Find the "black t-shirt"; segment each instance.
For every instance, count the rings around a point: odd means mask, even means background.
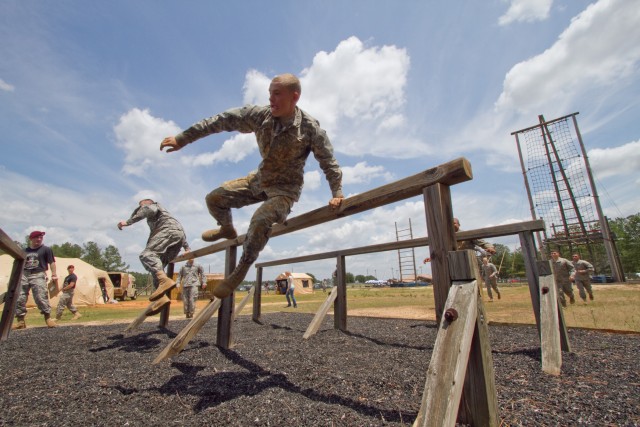
[[[41,245],[40,247],[33,249],[29,247],[25,250],[26,254],[24,269],[28,274],[47,271],[50,264],[55,262],[55,258],[51,249],[45,245]]]
[[[77,276],[73,273],[71,274],[69,274],[64,280],[63,284],[63,288],[67,286],[70,283],[74,283],[74,286],[66,291],[73,291],[76,285],[75,285],[77,281]]]

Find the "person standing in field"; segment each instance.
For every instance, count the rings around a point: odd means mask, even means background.
[[[273,225],[284,223],[294,204],[299,199],[303,185],[305,164],[310,152],[314,155],[325,175],[332,193],[329,205],[332,209],[338,208],[344,197],[342,191],[342,172],[333,154],[333,149],[326,133],[315,119],[296,106],[301,94],[300,80],[292,74],[282,74],[273,79],[269,87],[269,106],[250,105],[229,110],[196,123],[178,135],[167,137],[160,143],[160,150],[167,148],[167,152],[177,151],[189,144],[209,135],[225,131],[235,131],[255,134],[261,159],[258,169],[245,177],[225,182],[206,196],[206,203],[209,211],[220,227],[202,232],[202,239],[208,243],[221,239],[234,239],[238,235],[233,225],[231,209],[261,202],[250,222],[243,245],[243,253],[235,269],[213,291],[215,297],[224,298],[230,295],[240,284],[268,241]]]
[[[78,320],[82,316],[76,307],[73,303],[73,298],[78,276],[74,272],[75,268],[72,264],[67,267],[68,274],[64,280],[62,290],[58,303],[56,315],[56,320],[61,320],[65,307],[69,309],[73,315],[72,320]]]
[[[185,316],[189,319],[194,317],[196,302],[198,295],[199,287],[204,290],[207,284],[202,266],[198,264],[195,264],[193,259],[189,259],[186,264],[180,269],[176,282],[178,288],[182,284],[182,296]]]
[[[592,264],[580,258],[580,254],[576,253],[572,255],[572,261],[575,271],[573,278],[579,292],[581,298],[586,304],[587,300],[587,292],[590,300],[594,300],[591,282],[591,276],[594,272],[594,268]]]
[[[489,301],[493,302],[492,288],[496,292],[498,299],[501,299],[501,294],[497,284],[497,280],[498,272],[496,266],[492,263],[490,263],[488,257],[482,257],[482,276],[486,286],[488,295],[489,297]]]
[[[57,287],[57,275],[55,258],[52,249],[42,243],[46,233],[42,231],[32,231],[29,236],[29,247],[25,248],[26,256],[21,279],[20,293],[16,304],[16,315],[17,323],[11,328],[16,329],[26,329],[26,324],[25,319],[27,312],[26,305],[30,291],[33,291],[33,298],[38,308],[43,315],[46,323],[49,328],[58,326],[51,317],[51,308],[49,300],[47,285],[47,272],[50,268],[52,274],[51,278]]]
[[[572,262],[566,259],[561,257],[559,251],[556,250],[551,252],[555,283],[558,291],[558,299],[563,307],[567,307],[565,295],[569,296],[571,305],[575,303],[575,298],[571,282],[571,278],[574,274],[574,268]]]
[[[286,307],[291,307],[292,303],[294,308],[297,308],[297,302],[294,295],[295,287],[293,278],[292,273],[287,271],[285,272],[287,285],[285,293],[288,305]]]

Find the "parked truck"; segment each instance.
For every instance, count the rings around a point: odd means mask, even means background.
[[[114,298],[124,301],[127,297],[134,301],[137,297],[137,291],[135,281],[135,277],[127,273],[123,272],[107,272],[113,284],[114,288]]]

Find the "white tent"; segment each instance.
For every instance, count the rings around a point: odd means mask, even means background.
[[[56,263],[59,289],[61,288],[65,277],[68,275],[67,268],[68,265],[75,265],[74,273],[78,278],[75,289],[73,301],[75,305],[87,305],[104,304],[100,285],[100,281],[104,280],[105,285],[109,299],[113,299],[113,285],[108,275],[105,271],[96,268],[78,258],[62,258],[56,257]],[[9,255],[0,255],[0,294],[4,294],[7,290],[8,284],[13,266],[14,259]],[[50,303],[54,310],[58,303],[59,297],[59,293],[50,293]],[[31,292],[27,302],[27,307],[36,307]],[[51,271],[46,274],[51,278]]]
[[[294,281],[294,294],[305,294],[314,292],[313,283],[313,278],[305,273],[291,273]],[[276,277],[276,282],[286,281],[286,277],[285,273],[282,273]]]

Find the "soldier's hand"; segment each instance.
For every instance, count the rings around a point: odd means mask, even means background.
[[[117,225],[118,229],[121,230],[122,230],[122,228],[127,226],[126,221],[120,221]]]
[[[341,204],[344,198],[340,197],[335,197],[337,198],[332,198],[329,202],[329,206],[333,209],[337,209]]]
[[[175,136],[172,136],[164,138],[160,145],[160,150],[162,151],[163,149],[168,147],[167,152],[167,153],[177,151],[181,149],[182,148],[177,142]]]

